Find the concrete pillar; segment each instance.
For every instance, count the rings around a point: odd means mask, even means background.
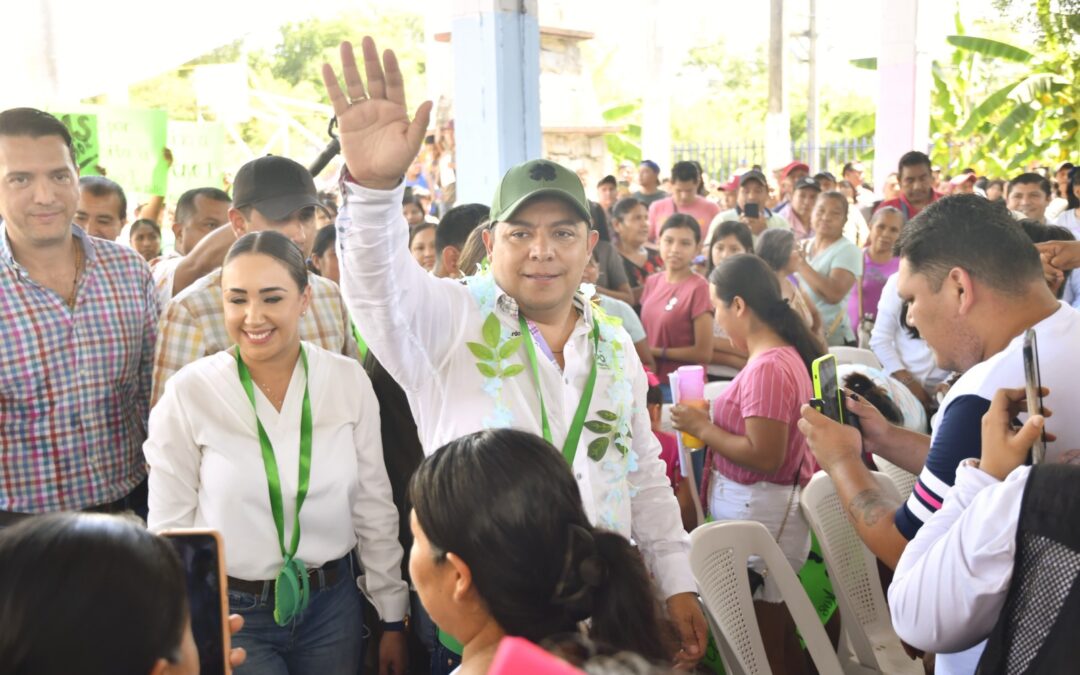
[[[650,17],[644,29],[645,40],[642,48],[645,56],[644,75],[640,89],[642,93],[642,158],[657,162],[661,168],[661,177],[669,176],[672,164],[671,107],[673,73],[670,66],[673,45],[671,40],[667,39],[671,12],[679,11],[673,6],[666,3],[662,6],[660,0],[648,0],[641,15]]]
[[[540,156],[541,146],[539,91],[539,29],[536,0],[455,0],[451,27],[454,67],[454,108],[456,151],[457,202],[489,203],[500,178],[511,166]]]
[[[900,157],[911,149],[927,152],[929,143],[929,122],[930,94],[932,87],[929,53],[919,47],[921,35],[924,42],[932,16],[918,0],[901,0],[881,3],[881,48],[878,58],[879,87],[876,121],[873,179],[878,191],[882,188],[886,176],[895,171]]]

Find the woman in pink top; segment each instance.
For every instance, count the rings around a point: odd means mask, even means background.
[[[704,440],[708,447],[702,493],[704,505],[715,520],[753,520],[765,524],[796,571],[802,568],[810,548],[809,528],[800,511],[798,491],[811,477],[813,460],[803,435],[797,430],[800,406],[813,398],[809,364],[826,350],[802,319],[784,300],[775,274],[764,261],[754,255],[738,255],[722,261],[710,278],[714,288],[716,319],[736,345],[748,352],[747,364],[715,402],[712,421],[705,413],[678,405],[671,410],[673,427]],[[766,576],[764,584],[755,596],[755,608],[773,672],[803,673],[804,663],[792,623],[775,584]],[[751,567],[761,574],[764,564],[751,560]]]
[[[667,219],[660,231],[660,252],[664,262],[664,271],[648,277],[641,298],[641,318],[657,367],[657,374],[664,383],[668,375],[680,366],[689,364],[702,365],[709,363],[713,350],[712,309],[707,280],[691,271],[691,263],[700,248],[701,238],[699,225],[691,216],[676,214]],[[670,391],[662,385],[666,401],[670,402]]]
[[[856,283],[856,291],[848,295],[848,310],[851,324],[862,347],[868,347],[861,338],[864,333],[867,341],[876,318],[878,305],[884,285],[890,276],[898,272],[899,260],[893,253],[893,247],[899,237],[904,221],[902,213],[894,207],[885,207],[875,212],[870,222],[870,235],[863,253],[863,275]],[[866,322],[865,330],[862,329],[862,321]]]

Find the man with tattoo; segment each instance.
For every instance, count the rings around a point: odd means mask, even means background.
[[[998,388],[1022,386],[1025,380],[1022,351],[1024,331],[1034,327],[1038,336],[1042,380],[1059,402],[1080,399],[1080,350],[1075,350],[1075,336],[1080,334],[1080,313],[1055,299],[1045,282],[1038,252],[1006,213],[976,195],[956,195],[934,202],[908,223],[897,245],[901,259],[897,291],[910,305],[908,320],[927,341],[940,368],[963,373],[942,403],[931,437],[889,424],[875,408],[859,396],[847,396],[847,407],[859,419],[862,435],[852,427],[840,425],[804,405],[800,427],[823,470],[831,476],[841,501],[863,542],[886,564],[895,569],[910,540],[941,506],[954,483],[958,465],[965,459],[980,457],[981,422]],[[911,496],[900,506],[884,497],[863,461],[860,452],[874,453],[919,476]],[[1058,461],[1067,450],[1080,447],[1080,420],[1059,416],[1047,420],[1048,433],[1047,461]],[[938,655],[937,672],[941,675],[974,672],[983,644],[962,652]]]

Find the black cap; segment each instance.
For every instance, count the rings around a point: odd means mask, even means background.
[[[809,188],[819,192],[823,191],[821,187],[815,179],[809,177],[805,177],[797,181],[794,186],[794,190]]]
[[[739,185],[741,186],[745,185],[748,181],[756,181],[768,189],[768,182],[766,176],[760,170],[753,169],[744,173],[740,178]]]
[[[326,209],[319,199],[313,179],[307,168],[286,157],[268,155],[246,163],[237,171],[233,184],[233,206],[238,209],[250,206],[270,220],[285,220],[296,211],[309,206]]]
[[[813,176],[813,180],[818,181],[824,179],[834,183],[838,182],[837,181],[836,177],[831,173],[827,171],[823,171],[818,173]]]

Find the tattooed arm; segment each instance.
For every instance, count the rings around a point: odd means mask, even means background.
[[[866,545],[880,560],[891,568],[895,568],[908,540],[897,528],[894,518],[900,505],[887,497],[879,490],[877,482],[861,460],[861,439],[858,432],[852,427],[835,423],[809,406],[803,406],[799,428],[805,436],[820,466],[832,479],[843,509],[849,516],[859,536]]]

